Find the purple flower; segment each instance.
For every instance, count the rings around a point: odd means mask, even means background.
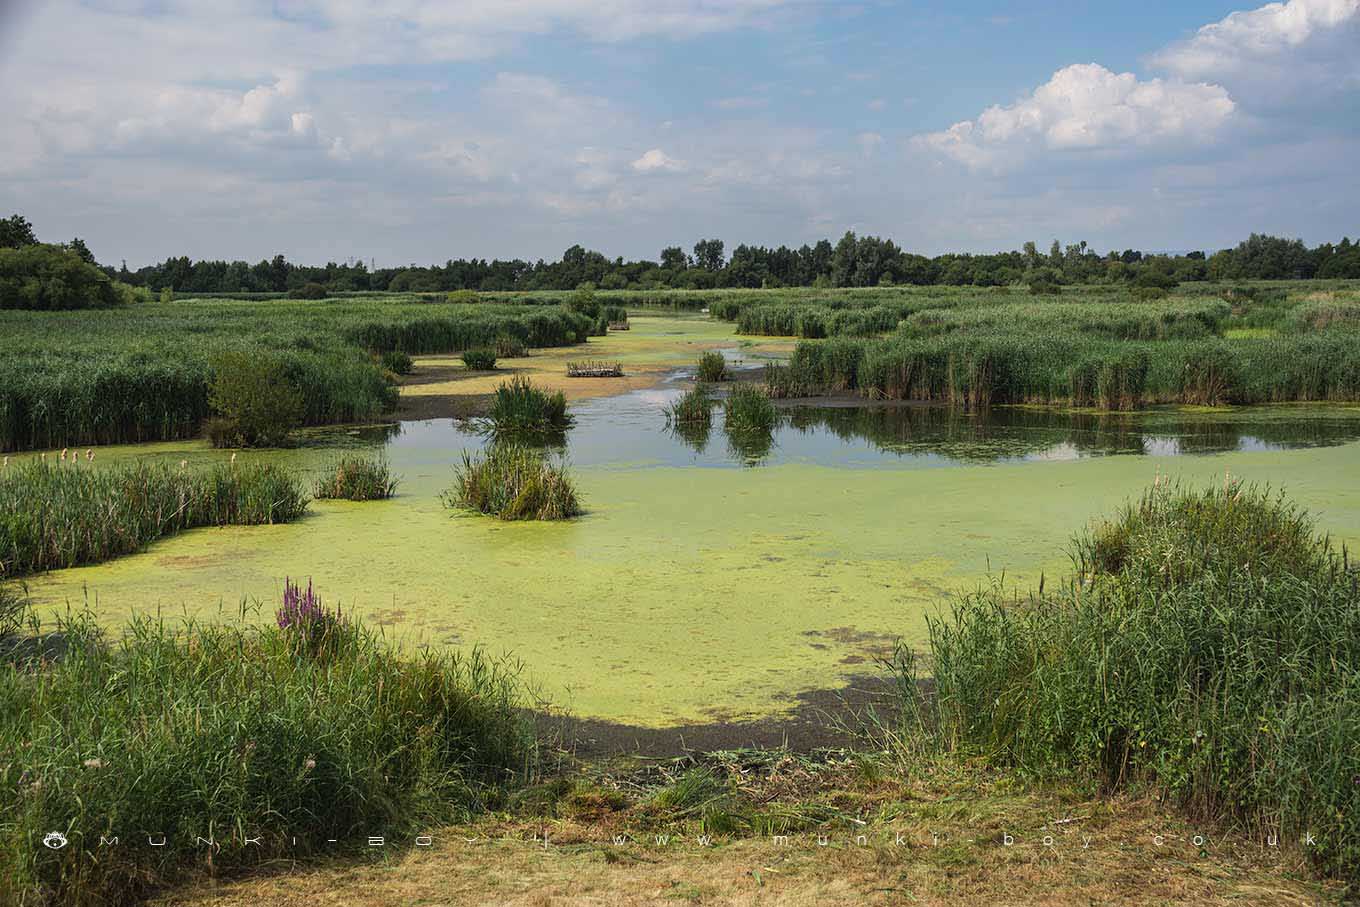
[[[320,597],[314,590],[310,578],[305,590],[286,577],[282,604],[276,612],[276,620],[280,629],[296,634],[314,652],[318,652],[332,630],[339,625],[341,620],[339,612],[332,613],[323,607]]]

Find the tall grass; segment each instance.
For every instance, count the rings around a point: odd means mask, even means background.
[[[483,456],[475,458],[464,450],[461,466],[455,468],[454,486],[440,497],[446,507],[477,512],[509,521],[530,520],[556,521],[569,519],[583,512],[566,465],[551,459],[541,450],[511,443],[498,443],[490,446]]]
[[[714,401],[707,385],[701,383],[693,386],[667,408],[666,413],[667,422],[669,426],[683,425],[710,424],[712,407]]]
[[[697,366],[697,380],[701,382],[722,382],[727,376],[726,358],[718,351],[705,351],[699,358]]]
[[[565,395],[562,391],[547,393],[534,386],[529,379],[521,375],[515,375],[510,381],[502,383],[496,390],[489,415],[497,434],[561,432],[571,425],[571,419],[567,411]]]
[[[0,468],[0,578],[103,561],[137,551],[154,540],[192,527],[220,525],[250,525],[293,521],[304,513],[309,501],[297,478],[276,465],[259,463],[225,464],[202,470],[145,462],[107,467],[88,464],[30,460]]]
[[[188,873],[228,870],[332,850],[358,850],[372,833],[399,840],[499,802],[503,788],[530,768],[535,744],[522,709],[528,700],[513,670],[476,652],[397,651],[388,641],[352,621],[335,624],[324,651],[300,647],[294,629],[135,620],[120,637],[104,638],[89,615],[77,615],[56,626],[66,644],[62,657],[38,664],[0,663],[0,901],[24,904],[98,905],[129,902]],[[61,831],[70,843],[59,850],[41,844],[45,831]],[[147,846],[164,835],[167,847]]]
[[[392,498],[400,481],[391,475],[387,460],[382,457],[373,458],[355,455],[342,457],[330,466],[314,486],[314,497],[318,499],[342,499],[354,501],[382,500]]]
[[[496,369],[497,355],[494,349],[486,348],[475,348],[464,351],[461,358],[468,369],[475,371],[486,371]]]
[[[724,403],[724,411],[727,430],[741,432],[769,432],[778,424],[778,414],[768,395],[763,392],[761,388],[751,384],[736,384],[732,389]]]
[[[938,726],[947,742],[1040,777],[1091,775],[1109,789],[1147,783],[1200,816],[1237,819],[1297,844],[1310,832],[1317,843],[1302,848],[1328,872],[1360,874],[1360,574],[1345,552],[1317,533],[1311,518],[1277,494],[1229,481],[1206,491],[1157,486],[1115,517],[1074,540],[1074,578],[1060,588],[1012,600],[996,587],[964,597],[930,627],[930,646],[938,697]]]

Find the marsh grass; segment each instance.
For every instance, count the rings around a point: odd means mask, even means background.
[[[667,425],[672,426],[710,425],[714,400],[707,385],[701,383],[693,386],[667,408],[666,413]]]
[[[701,354],[697,366],[697,381],[702,382],[714,383],[724,381],[727,376],[727,366],[725,357],[718,351],[708,351]]]
[[[104,637],[90,614],[76,614],[55,625],[66,644],[62,657],[25,668],[0,663],[0,854],[0,902],[84,905],[127,903],[186,874],[221,871],[309,855],[326,836],[354,842],[380,828],[385,835],[415,834],[499,803],[505,787],[531,770],[536,746],[522,708],[530,701],[512,666],[472,653],[399,650],[381,636],[352,621],[336,624],[322,656],[297,645],[296,632],[282,627],[135,620],[118,637]],[[64,832],[70,845],[55,851],[40,844],[43,829]],[[144,847],[146,836],[163,834],[171,846]],[[120,847],[99,847],[100,836],[122,838]],[[194,845],[196,837],[216,841],[220,849]]]
[[[314,497],[318,499],[341,499],[355,501],[381,500],[391,498],[395,493],[399,480],[391,476],[386,458],[355,455],[340,457],[314,485]]]
[[[768,395],[754,384],[738,384],[733,386],[724,404],[726,427],[729,432],[771,432],[778,423],[778,413]]]
[[[293,521],[305,512],[309,499],[295,475],[275,465],[262,463],[223,464],[205,470],[147,462],[105,467],[82,462],[31,460],[0,468],[0,577],[15,577],[46,570],[96,563],[137,551],[158,538],[199,526],[250,525]]]
[[[1311,518],[1276,493],[1226,480],[1222,486],[1200,491],[1158,485],[1115,517],[1073,540],[1074,577],[1061,587],[1013,599],[997,586],[964,597],[930,627],[931,665],[939,693],[934,723],[946,746],[981,755],[1037,778],[1092,776],[1107,790],[1146,784],[1199,816],[1241,820],[1262,835],[1274,833],[1293,843],[1311,831],[1318,844],[1304,851],[1326,871],[1345,876],[1360,872],[1360,701],[1360,575],[1346,553],[1317,533]]]
[[[497,436],[524,434],[561,432],[570,426],[572,420],[567,411],[566,397],[561,390],[549,394],[536,387],[525,376],[517,375],[496,389],[489,415]]]
[[[530,520],[556,521],[569,519],[583,513],[567,466],[560,460],[554,460],[541,450],[514,443],[494,443],[480,457],[474,457],[464,450],[461,465],[456,467],[453,487],[440,496],[447,508],[473,511],[509,521]]]

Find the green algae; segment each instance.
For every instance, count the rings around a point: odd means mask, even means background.
[[[792,462],[753,470],[594,466],[575,470],[587,515],[570,524],[504,524],[474,517],[449,518],[435,497],[451,478],[447,460],[418,456],[398,465],[405,478],[399,498],[373,503],[317,502],[312,516],[294,525],[196,530],[114,563],[36,577],[31,589],[47,609],[88,600],[110,626],[151,608],[209,617],[244,600],[260,600],[267,620],[286,576],[311,576],[323,594],[413,645],[481,645],[518,655],[554,702],[584,715],[651,726],[764,714],[790,708],[796,692],[839,686],[899,636],[916,644],[925,638],[925,618],[953,589],[970,588],[1004,571],[1006,583],[1025,586],[1066,571],[1064,546],[1071,533],[1149,484],[1156,473],[1198,482],[1221,481],[1225,472],[1285,489],[1341,542],[1360,543],[1360,488],[1345,478],[1360,471],[1360,443],[1302,450],[1237,452],[1193,457],[1113,456],[1073,461],[973,464],[946,469],[848,469]],[[165,450],[157,455],[206,455],[201,449]],[[266,455],[305,459],[305,450]]]

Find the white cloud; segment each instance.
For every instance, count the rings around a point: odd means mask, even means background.
[[[632,168],[639,173],[668,172],[682,172],[686,167],[685,163],[667,156],[661,149],[650,149],[632,163]]]
[[[1222,86],[1155,79],[1143,81],[1131,73],[1117,74],[1095,63],[1072,65],[1060,70],[1030,95],[1009,106],[992,106],[973,120],[962,121],[943,131],[922,136],[920,143],[971,167],[1004,169],[1018,165],[1034,152],[1123,152],[1134,148],[1210,140],[1232,117],[1235,105]]]
[[[1234,12],[1221,21],[1204,26],[1189,40],[1174,44],[1153,57],[1153,64],[1186,78],[1220,78],[1249,66],[1292,53],[1320,35],[1357,22],[1360,18],[1360,0],[1290,0],[1284,3],[1271,3],[1254,10]],[[1351,59],[1360,54],[1360,48],[1352,45],[1350,50]]]

